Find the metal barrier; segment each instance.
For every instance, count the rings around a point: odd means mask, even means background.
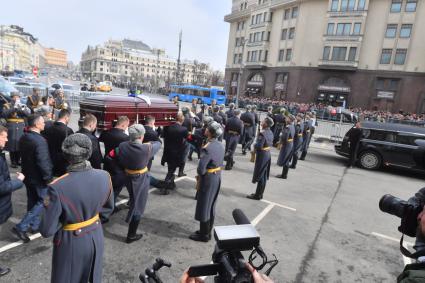
[[[345,135],[353,126],[353,124],[351,123],[327,122],[329,121],[318,121],[318,126],[316,126],[314,136],[316,138],[328,139],[329,140],[336,143],[340,143]]]

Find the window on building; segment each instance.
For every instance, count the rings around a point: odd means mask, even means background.
[[[287,29],[282,29],[281,38],[281,40],[286,40],[287,36]]]
[[[251,51],[249,51],[248,50],[247,55],[246,61],[249,62],[250,61]]]
[[[396,52],[394,60],[394,64],[399,65],[403,65],[405,62],[407,51],[407,49],[397,49]]]
[[[347,47],[335,47],[333,48],[332,57],[332,61],[345,61],[346,55]]]
[[[404,24],[401,26],[400,33],[400,38],[409,38],[411,36],[412,24]]]
[[[234,54],[234,57],[233,64],[235,64],[239,61],[238,60],[239,55],[238,54]]]
[[[268,58],[268,50],[266,50],[264,55],[264,59],[263,62],[267,62]]]
[[[417,1],[418,0],[407,0],[406,6],[405,9],[406,12],[414,12],[416,11]]]
[[[295,35],[295,28],[293,27],[289,29],[288,39],[294,39]]]
[[[392,0],[391,9],[391,13],[399,13],[401,11],[402,1],[403,0]]]
[[[361,31],[361,23],[355,23],[354,26],[353,31],[353,35],[360,35]]]
[[[278,59],[279,62],[283,62],[284,60],[284,49],[280,49],[282,50],[279,50],[279,54]]]
[[[238,47],[239,45],[239,39],[237,36],[235,39],[235,47]]]
[[[349,0],[348,3],[348,11],[354,11],[355,7],[355,2],[357,1],[353,0]]]
[[[292,58],[292,49],[287,49],[286,52],[286,61],[290,61]]]
[[[284,14],[284,20],[288,20],[290,17],[290,9],[285,9]]]
[[[347,11],[348,9],[348,0],[341,0],[341,4],[340,11]]]
[[[334,33],[334,28],[335,24],[333,23],[328,23],[327,30],[327,35],[333,35]]]
[[[325,46],[323,52],[323,60],[329,60],[330,56],[331,48],[330,46]]]
[[[339,23],[338,22],[337,27],[336,35],[346,35],[344,36],[350,35],[351,29],[351,23]]]
[[[254,14],[251,18],[251,25],[255,24],[254,23],[255,18]]]
[[[335,12],[338,11],[339,1],[340,0],[332,0],[331,9],[331,11]]]
[[[264,51],[260,50],[258,52],[258,60],[256,61],[262,61],[262,52]]]
[[[293,7],[292,10],[292,16],[290,17],[294,18],[297,18],[298,14],[298,7]]]
[[[356,47],[350,47],[350,48],[348,56],[348,61],[355,61],[357,49]]]
[[[264,12],[263,17],[263,22],[266,22],[267,20],[267,12]]]
[[[256,17],[255,24],[257,24],[261,23],[262,18],[262,14],[257,14]]]
[[[392,53],[392,49],[383,49],[381,55],[380,64],[390,64],[391,60]]]
[[[387,27],[385,35],[386,38],[394,38],[396,37],[397,29],[397,24],[388,24]]]
[[[357,9],[357,10],[361,11],[365,9],[365,0],[358,0]]]

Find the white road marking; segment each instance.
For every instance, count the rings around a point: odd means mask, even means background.
[[[0,248],[0,254],[11,249],[19,246],[25,243],[22,242],[24,241],[19,240],[19,241],[14,242],[6,245]],[[42,234],[38,233],[30,236],[29,237],[31,241],[41,237],[41,235]],[[115,204],[118,206],[126,203],[130,200],[128,199],[122,199]],[[20,220],[19,219],[12,217],[8,219],[13,223],[16,224],[20,222]],[[194,179],[186,176],[183,177],[177,178],[176,177],[175,182],[185,179]],[[149,190],[149,193],[157,189],[155,188],[153,188]]]
[[[382,234],[374,232],[372,232],[371,235],[388,240],[399,243],[400,241],[399,239],[395,238]],[[403,255],[402,256],[404,264],[405,265],[410,264],[412,263],[412,259]],[[413,247],[413,243],[404,241],[403,243],[408,247]]]
[[[275,206],[274,204],[269,204],[258,216],[253,220],[251,222],[252,225],[256,226]]]
[[[263,199],[260,201],[270,204],[272,204],[279,207],[293,211],[297,211],[295,210],[297,209],[283,205],[273,202]]]

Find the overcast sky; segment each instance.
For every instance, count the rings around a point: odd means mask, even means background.
[[[18,1],[2,1],[0,22],[7,25],[14,24],[19,25],[39,39],[43,46],[67,50],[69,59],[76,63],[80,61],[82,52],[90,45],[102,44],[109,39],[120,39],[127,38],[141,40],[152,47],[164,48],[169,56],[178,57],[178,30],[183,29],[182,59],[197,59],[203,62],[210,63],[214,69],[224,70],[226,60],[229,24],[223,21],[224,15],[230,13],[231,7],[231,0],[122,0],[118,1],[106,0],[20,0]]]

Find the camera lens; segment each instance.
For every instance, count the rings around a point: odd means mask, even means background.
[[[380,200],[379,203],[379,207],[381,211],[397,216],[397,217],[402,218],[404,214],[405,208],[408,205],[407,202],[403,200],[393,196],[389,194],[385,194]]]

